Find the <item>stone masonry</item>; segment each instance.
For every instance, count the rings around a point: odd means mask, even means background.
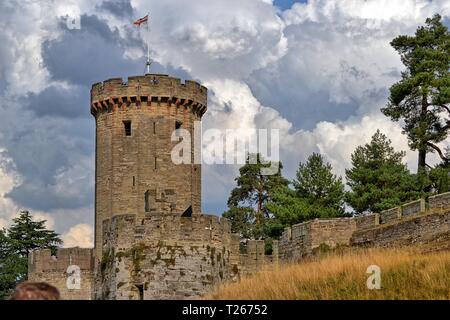
[[[273,241],[271,256],[265,254],[264,240],[248,241],[242,253],[238,234],[232,234],[229,220],[201,213],[201,165],[196,156],[199,150],[199,139],[194,133],[207,107],[207,88],[193,81],[182,82],[178,79],[164,75],[148,74],[144,76],[129,77],[127,83],[120,79],[112,79],[93,85],[91,92],[91,112],[96,122],[95,249],[70,248],[58,250],[54,257],[49,250],[36,250],[29,255],[29,279],[33,281],[45,281],[57,286],[64,299],[197,299],[222,283],[235,281],[277,263],[295,261],[311,255],[323,247],[372,245],[377,246],[402,245],[420,243],[429,245],[430,251],[450,247],[450,193],[430,197],[428,207],[423,199],[383,212],[361,217],[314,220],[286,228],[279,241]],[[179,165],[172,161],[172,152],[178,143],[176,129],[183,129],[191,134],[191,139],[183,142],[189,144],[190,160]],[[78,285],[72,286],[74,279]]]

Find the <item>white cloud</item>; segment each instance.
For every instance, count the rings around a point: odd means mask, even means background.
[[[286,39],[283,35],[284,24],[277,14],[277,9],[266,1],[254,0],[242,1],[238,0],[222,1],[216,1],[198,0],[194,2],[185,2],[173,0],[151,2],[140,0],[136,0],[132,2],[137,12],[150,12],[151,29],[150,36],[150,43],[158,62],[184,68],[203,81],[214,79],[230,78],[235,79],[247,76],[254,70],[262,68],[275,61],[286,52]]]
[[[93,229],[91,225],[85,224],[77,224],[69,229],[66,233],[61,236],[62,241],[63,240],[65,248],[73,247],[88,248],[93,248]]]
[[[189,2],[172,0],[158,1],[131,0],[136,15],[141,16],[150,11],[150,43],[154,59],[162,65],[187,70],[193,78],[202,80],[214,94],[210,99],[209,110],[204,119],[204,128],[277,128],[281,130],[282,157],[291,176],[301,160],[314,151],[323,152],[335,167],[337,173],[342,174],[349,163],[351,153],[357,145],[367,142],[378,127],[391,138],[397,149],[410,150],[399,126],[380,114],[379,108],[385,104],[389,86],[398,79],[402,66],[397,54],[388,44],[398,34],[411,33],[434,13],[450,16],[450,3],[446,1],[405,1],[311,0],[306,4],[297,3],[289,10],[280,13],[271,0],[236,0],[220,1],[198,0]],[[60,16],[97,15],[106,21],[111,29],[116,28],[120,36],[137,36],[137,31],[131,25],[132,17],[118,17],[97,8],[104,0],[61,1],[20,1],[1,2],[0,68],[0,93],[4,82],[7,86],[8,95],[25,95],[29,92],[39,92],[49,87],[72,88],[70,83],[55,82],[43,63],[42,47],[45,40],[59,38],[62,34],[58,26]],[[88,183],[87,175],[92,175],[93,163],[91,155],[79,154],[51,177],[56,182],[48,189],[57,195],[65,194],[74,199],[78,190]],[[31,210],[36,216],[48,218],[50,226],[56,223],[51,218],[57,216],[65,228],[76,225],[64,235],[68,243],[90,243],[86,240],[90,237],[83,214],[91,209],[93,203],[85,203],[82,208],[60,208],[47,212]],[[55,138],[68,127],[53,119],[37,120],[3,102],[0,110],[12,118],[8,122],[17,123],[12,130],[34,132],[43,137],[42,147],[52,143],[43,133],[51,131]],[[205,167],[205,201],[225,202],[237,171],[235,167]],[[20,183],[15,172],[0,169],[0,211],[0,227],[21,209],[9,198],[4,196]],[[135,57],[143,51],[138,42],[115,44],[125,47],[125,55]],[[0,133],[0,147],[14,147],[10,140],[17,136]],[[73,132],[74,139],[62,145],[72,152],[81,141],[74,137],[82,132]],[[408,151],[407,160],[411,169],[415,168],[415,153]],[[301,118],[313,119],[307,128],[297,124]],[[41,150],[52,157],[61,156],[57,151]],[[62,221],[63,214],[80,218]],[[40,165],[44,166],[51,160],[43,156]],[[205,148],[213,147],[205,140]],[[313,100],[320,95],[323,100]],[[317,101],[325,105],[313,105]],[[34,140],[25,140],[31,144]]]

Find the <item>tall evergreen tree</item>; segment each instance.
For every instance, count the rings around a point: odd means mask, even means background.
[[[27,279],[28,259],[28,254],[35,249],[51,249],[54,253],[56,249],[62,242],[57,233],[46,229],[45,224],[46,220],[40,221],[34,221],[32,215],[27,211],[22,211],[18,217],[13,219],[13,223],[8,230],[0,230],[0,299],[6,298],[11,292],[17,284]]]
[[[344,186],[342,182],[342,178],[337,176],[332,173],[332,166],[324,160],[323,156],[317,153],[313,153],[307,160],[306,164],[300,163],[296,176],[296,178],[293,182],[294,187],[299,197],[306,199],[309,203],[322,208],[327,208],[327,216],[341,216],[344,212]]]
[[[277,173],[272,175],[263,175],[261,169],[270,167],[272,165],[266,162],[260,154],[249,154],[245,165],[239,169],[240,174],[235,180],[238,186],[232,190],[228,202],[229,210],[222,215],[231,220],[233,230],[239,233],[244,237],[252,237],[261,238],[265,237],[265,233],[267,220],[270,220],[271,216],[267,206],[270,200],[270,195],[271,191],[278,187],[288,185],[288,181],[281,175],[282,165],[280,161]]]
[[[295,179],[292,182],[294,189],[285,186],[275,189],[272,195],[272,202],[268,204],[268,208],[274,215],[278,221],[285,225],[290,225],[317,218],[327,218],[345,216],[344,203],[344,187],[341,177],[338,177],[332,173],[332,166],[324,160],[322,155],[315,153],[308,158],[307,163],[300,163]]]
[[[402,160],[405,155],[405,152],[396,152],[392,146],[391,141],[383,134],[378,130],[372,137],[371,142],[363,146],[358,146],[351,156],[352,167],[346,170],[347,185],[352,189],[346,195],[346,202],[359,214],[367,212],[377,212],[397,206],[407,201],[417,199],[421,194],[417,185],[415,176],[411,174]]]
[[[403,132],[407,135],[410,147],[414,150],[418,150],[418,172],[425,173],[427,164],[426,157],[428,152],[437,152],[444,162],[448,163],[450,159],[444,154],[438,144],[447,138],[450,127],[450,73],[450,34],[447,28],[442,22],[439,15],[426,19],[426,25],[418,28],[414,36],[400,35],[390,43],[400,55],[406,69],[402,74],[402,79],[391,87],[388,105],[381,111],[395,121],[403,121]]]
[[[25,257],[34,249],[51,249],[54,254],[57,248],[62,242],[57,233],[51,230],[48,230],[45,226],[46,220],[34,221],[32,216],[29,211],[22,211],[17,218],[13,219],[13,223],[8,230],[8,236],[11,242],[12,248],[15,252]]]

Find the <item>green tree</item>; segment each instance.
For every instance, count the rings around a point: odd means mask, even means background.
[[[35,249],[51,249],[54,254],[58,246],[63,243],[56,232],[47,229],[45,225],[46,220],[34,221],[32,216],[29,211],[22,211],[17,218],[13,219],[13,223],[8,230],[8,236],[11,242],[13,251],[25,257],[27,257],[30,252]]]
[[[268,209],[272,212],[278,221],[285,226],[290,225],[317,218],[325,218],[345,216],[344,203],[344,187],[341,177],[338,177],[332,173],[332,166],[324,160],[322,155],[315,153],[308,158],[306,163],[300,163],[295,179],[292,182],[294,189],[285,186],[275,189],[271,196],[272,202],[268,205]]]
[[[51,249],[54,253],[56,249],[62,242],[58,236],[54,231],[47,230],[45,226],[45,220],[41,221],[33,221],[32,215],[27,211],[22,211],[18,217],[14,219],[11,227],[7,230],[0,230],[0,299],[7,298],[17,284],[27,279],[28,259],[28,254],[35,249]]]
[[[11,249],[11,243],[7,235],[7,230],[0,230],[0,300],[6,299],[10,294],[15,285],[22,280],[24,260],[17,254]]]
[[[253,224],[254,218],[254,212],[253,208],[249,207],[230,207],[229,210],[223,213],[223,217],[227,218],[231,223],[231,232],[240,234],[241,238],[245,238],[248,239],[252,237]]]
[[[402,74],[402,79],[390,88],[389,104],[381,112],[395,121],[403,121],[403,132],[407,135],[410,147],[414,150],[418,150],[418,173],[425,174],[427,165],[426,160],[427,153],[437,152],[444,162],[448,163],[450,159],[444,154],[438,144],[447,138],[450,127],[450,77],[449,73],[450,61],[450,34],[447,28],[442,22],[439,15],[426,19],[426,25],[418,28],[414,36],[400,35],[390,43],[400,55],[406,69]]]
[[[392,146],[391,141],[383,134],[378,130],[372,137],[371,142],[362,146],[358,146],[351,156],[352,167],[346,170],[347,183],[352,191],[346,193],[346,202],[359,214],[367,212],[377,212],[397,206],[407,201],[419,198],[421,194],[418,189],[416,177],[410,173],[405,164],[401,163],[406,152],[396,152]]]
[[[296,176],[296,178],[293,182],[294,187],[299,197],[306,200],[310,204],[315,206],[318,208],[326,209],[324,214],[318,213],[320,217],[325,217],[341,216],[344,212],[344,186],[342,182],[342,178],[337,176],[332,173],[332,167],[330,163],[325,162],[323,156],[317,153],[313,153],[307,160],[306,164],[300,163]]]
[[[270,195],[271,191],[278,187],[288,185],[288,180],[283,177],[281,173],[282,166],[281,162],[277,163],[278,169],[275,174],[269,175],[264,175],[262,169],[266,168],[273,167],[274,163],[265,161],[260,154],[249,154],[246,160],[246,164],[239,169],[240,175],[235,179],[237,186],[232,191],[227,203],[228,203],[229,210],[222,215],[231,220],[233,231],[241,234],[242,237],[255,238],[263,238],[267,236],[266,231],[272,229],[266,225],[272,217],[269,210],[267,209],[267,205],[270,201]]]

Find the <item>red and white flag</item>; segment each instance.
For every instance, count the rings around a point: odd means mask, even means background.
[[[148,15],[146,15],[146,16],[137,20],[133,23],[134,25],[140,27],[141,24],[148,23]]]

